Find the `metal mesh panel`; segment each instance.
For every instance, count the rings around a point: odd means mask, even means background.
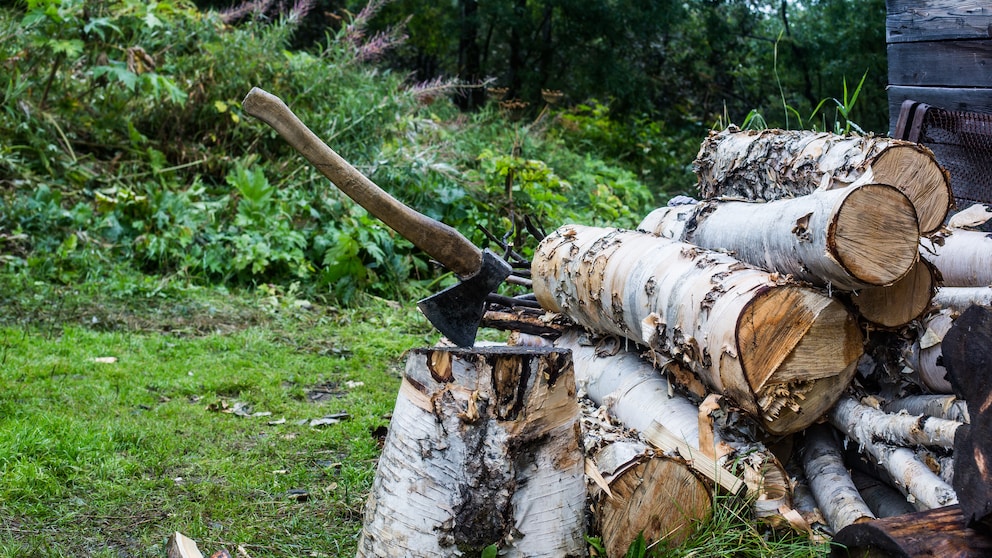
[[[952,111],[930,107],[924,113],[917,141],[932,149],[937,159],[950,173],[952,190],[959,209],[975,203],[992,203],[992,114]]]

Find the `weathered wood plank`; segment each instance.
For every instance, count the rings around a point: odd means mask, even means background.
[[[930,86],[992,87],[992,41],[984,39],[937,42],[889,44],[887,48],[888,64],[888,82],[893,85]]]
[[[886,34],[888,43],[961,39],[987,39],[992,37],[992,6],[985,0],[887,0]]]
[[[884,558],[948,557],[969,558],[988,557],[992,551],[992,539],[964,526],[964,520],[959,506],[950,506],[847,526],[835,535],[831,558],[863,557]]]
[[[901,105],[904,100],[910,99],[949,110],[992,113],[992,87],[957,88],[951,87],[925,87],[902,85],[889,85],[888,90],[890,122],[889,134],[894,134],[899,115]]]

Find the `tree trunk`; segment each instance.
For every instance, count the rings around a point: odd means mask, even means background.
[[[727,197],[766,201],[809,194],[815,190],[842,188],[857,183],[873,183],[890,184],[905,193],[915,207],[922,234],[928,234],[941,227],[953,202],[948,175],[937,163],[931,151],[919,144],[877,136],[840,136],[828,133],[776,130],[749,131],[732,127],[720,132],[712,132],[704,142],[694,162],[700,193],[704,198]]]
[[[532,268],[535,295],[545,310],[565,313],[577,323],[598,332],[624,336],[668,355],[691,370],[712,390],[729,397],[771,434],[787,434],[804,429],[832,406],[851,379],[862,352],[862,335],[854,318],[840,303],[811,288],[789,284],[770,274],[747,266],[725,254],[699,248],[646,233],[568,225],[543,239],[536,252]]]
[[[962,423],[923,415],[916,416],[904,413],[892,414],[860,403],[849,395],[844,395],[830,411],[830,420],[835,424],[846,425],[847,429],[856,431],[854,437],[859,440],[866,439],[899,446],[923,446],[953,449],[955,433]]]
[[[607,491],[595,484],[590,489],[595,527],[610,558],[622,558],[640,533],[650,545],[660,540],[672,545],[681,544],[692,532],[696,525],[710,516],[714,499],[711,487],[679,457],[670,456],[652,451],[643,443],[632,439],[612,443],[597,451],[593,459],[599,475],[606,484]]]
[[[639,229],[708,249],[727,250],[738,259],[765,270],[787,274],[812,284],[847,291],[873,286],[889,286],[908,273],[918,258],[919,228],[914,208],[906,196],[893,187],[881,184],[870,184],[840,189],[814,192],[808,195],[764,203],[754,203],[725,200],[711,200],[656,209],[639,224]]]
[[[831,426],[823,424],[817,424],[805,429],[802,461],[805,475],[818,506],[834,533],[850,524],[873,520],[875,516],[864,501],[843,461],[842,451]]]
[[[890,286],[870,287],[842,296],[846,299],[862,318],[878,326],[885,328],[897,328],[905,325],[920,317],[929,309],[936,287],[936,279],[929,263],[919,259],[909,272]]]
[[[490,544],[498,545],[503,556],[586,556],[583,537],[585,499],[584,462],[579,443],[579,413],[570,354],[553,348],[480,347],[472,349],[431,348],[414,350],[410,355],[366,510],[358,551],[358,557],[458,556],[465,552],[477,553]]]
[[[980,558],[992,555],[992,539],[973,530],[965,527],[960,507],[953,505],[849,526],[837,533],[831,553],[831,558],[921,558],[925,557],[956,558]]]
[[[953,287],[987,287],[992,285],[992,234],[986,232],[956,229],[946,229],[946,231],[920,240],[920,252],[923,257],[935,265],[942,278],[942,286]]]

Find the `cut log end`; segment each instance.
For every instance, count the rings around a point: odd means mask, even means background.
[[[953,202],[948,174],[925,149],[917,145],[899,144],[886,149],[872,162],[872,170],[875,181],[892,185],[900,189],[916,207],[921,231],[924,235],[931,233],[941,228]],[[921,157],[921,152],[927,155]]]
[[[928,308],[936,290],[936,280],[931,264],[923,260],[918,260],[909,273],[890,286],[866,288],[850,297],[851,303],[862,317],[877,325],[888,328],[900,327],[921,316]]]
[[[854,276],[868,284],[881,286],[891,284],[908,273],[917,259],[918,251],[919,227],[916,211],[911,201],[897,189],[883,184],[867,184],[853,190],[844,200],[837,213],[832,240],[840,264]],[[885,207],[885,212],[878,211],[878,207]]]
[[[738,327],[742,365],[758,403],[766,430],[773,434],[784,434],[801,430],[814,422],[835,403],[852,377],[863,351],[863,337],[855,319],[838,301],[820,296],[814,291],[797,287],[780,287],[769,291],[754,300],[743,314]]]

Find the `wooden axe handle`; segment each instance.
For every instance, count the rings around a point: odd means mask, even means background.
[[[289,108],[280,98],[256,87],[249,91],[242,103],[244,111],[269,125],[344,193],[392,229],[437,260],[448,269],[465,278],[473,275],[481,268],[483,252],[454,228],[413,210],[383,190],[341,157],[314,134]]]

